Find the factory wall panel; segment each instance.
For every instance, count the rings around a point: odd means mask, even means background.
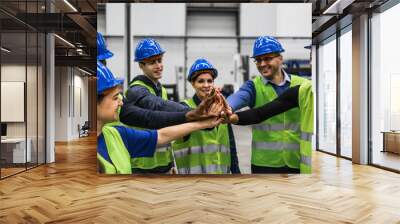
[[[162,3],[158,4],[144,3],[138,3],[136,4],[131,4],[132,34],[135,35],[141,35],[150,36],[154,35],[173,36],[181,36],[185,35],[185,25],[186,9],[185,4],[177,3]],[[107,21],[109,18],[107,16]]]
[[[233,38],[210,39],[206,38],[189,38],[187,44],[187,65],[188,71],[195,60],[199,58],[205,58],[208,60],[218,69],[219,75],[216,81],[217,86],[221,87],[225,84],[234,84],[234,78],[233,74],[234,67],[234,63],[233,59],[235,54],[238,53],[237,48],[237,39]],[[188,36],[229,36],[233,37],[236,36],[236,18],[235,14],[231,13],[190,13],[187,18],[188,26]],[[186,95],[190,98],[194,93],[192,86],[188,82]],[[204,21],[213,21],[212,25]]]
[[[249,36],[272,35],[276,36],[277,29],[277,25],[276,21],[277,15],[277,4],[263,4],[261,3],[257,4],[253,4],[241,3],[240,6],[240,36]]]
[[[112,4],[106,4],[106,32],[105,34],[109,36],[121,36],[125,35],[126,26],[125,23],[125,4],[123,3],[114,3]]]
[[[311,38],[312,32],[312,18],[311,3],[307,4],[301,3],[300,4],[294,3],[281,3],[277,4],[276,31],[276,36],[286,36],[307,37]]]

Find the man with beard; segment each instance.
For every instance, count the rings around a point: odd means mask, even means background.
[[[252,173],[311,173],[311,144],[301,144],[302,141],[311,142],[310,135],[301,132],[300,111],[297,107],[272,117],[258,124],[252,126],[252,146],[251,167]],[[227,100],[233,111],[240,109],[247,106],[251,108],[257,108],[267,103],[271,102],[291,87],[302,85],[310,81],[304,78],[294,75],[286,73],[282,68],[283,58],[281,54],[284,50],[282,46],[275,38],[268,36],[261,36],[256,39],[253,48],[253,58],[258,70],[260,74],[252,80],[247,81],[237,92],[230,96]]]

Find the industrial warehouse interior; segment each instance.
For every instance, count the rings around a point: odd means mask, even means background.
[[[394,28],[400,20],[400,5],[398,0],[367,0],[231,1],[206,2],[196,1],[181,3],[157,1],[69,0],[1,0],[0,5],[0,79],[1,83],[0,208],[0,223],[115,223],[389,223],[400,223],[400,178],[400,104],[396,97],[400,92],[400,72],[396,65],[400,34]],[[154,38],[165,51],[162,63],[164,67],[161,82],[166,89],[168,100],[179,102],[192,97],[196,91],[188,78],[193,62],[204,56],[219,71],[215,83],[227,99],[241,88],[248,81],[260,75],[256,60],[252,58],[254,43],[259,36],[272,36],[286,49],[282,54],[284,72],[304,78],[312,84],[314,117],[313,122],[311,174],[254,174],[252,160],[252,126],[232,125],[240,173],[217,175],[107,175],[98,173],[97,141],[99,96],[95,64],[99,58],[98,33],[103,35],[106,48],[114,54],[104,65],[118,80],[123,79],[123,93],[127,92],[135,76],[142,74],[141,65],[136,59],[135,49],[143,38]]]

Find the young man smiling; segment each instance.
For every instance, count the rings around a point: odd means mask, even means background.
[[[126,92],[126,98],[125,105],[121,111],[121,121],[128,124],[132,123],[129,118],[124,116],[124,112],[131,104],[145,109],[168,112],[186,112],[191,110],[190,108],[175,102],[168,100],[166,90],[159,81],[162,77],[163,73],[163,56],[165,52],[156,40],[149,38],[140,40],[135,49],[135,62],[138,62],[139,66],[143,73],[143,74],[135,77],[129,84],[129,88]],[[133,168],[135,172],[142,173],[166,173],[171,170],[173,162],[171,150],[170,146],[158,148],[153,158],[136,158],[133,162]]]

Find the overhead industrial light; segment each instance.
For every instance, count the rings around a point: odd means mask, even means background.
[[[85,70],[78,67],[78,71],[79,70],[84,73],[90,76],[93,74]]]
[[[83,54],[83,50],[79,48],[77,48],[76,51],[79,55],[82,55]]]
[[[74,45],[65,39],[60,36],[56,34],[54,34],[56,37],[65,43],[73,48],[75,48],[75,45]]]
[[[2,52],[3,51],[7,53],[10,53],[12,51],[6,48],[2,47],[0,48]]]
[[[73,11],[78,12],[78,11],[68,0],[64,0],[64,1]]]
[[[342,14],[344,9],[354,2],[356,0],[337,0],[325,10],[324,11],[322,14],[326,15],[327,14]]]

